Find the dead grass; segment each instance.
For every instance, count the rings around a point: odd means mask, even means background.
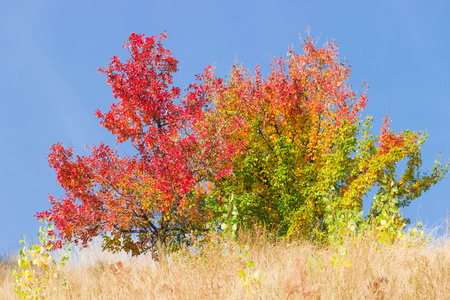
[[[55,299],[450,299],[450,243],[443,244],[420,249],[405,248],[400,246],[380,249],[369,239],[362,240],[357,243],[349,240],[344,245],[348,253],[341,262],[332,266],[331,261],[337,261],[341,256],[330,248],[319,248],[307,242],[288,243],[280,241],[272,243],[263,238],[256,238],[245,235],[237,242],[211,237],[206,246],[202,248],[197,240],[192,247],[186,248],[171,256],[168,266],[161,266],[152,260],[150,255],[132,259],[125,256],[116,256],[93,249],[79,253],[61,275],[68,280],[68,286],[51,297]],[[0,266],[0,294],[3,299],[16,299],[11,287],[13,280],[11,273],[13,262],[1,261]]]

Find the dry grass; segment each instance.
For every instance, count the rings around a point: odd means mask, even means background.
[[[307,242],[292,243],[278,242],[270,242],[262,238],[251,238],[247,235],[237,243],[213,238],[201,252],[197,242],[193,247],[183,249],[171,258],[168,266],[160,266],[148,256],[131,259],[125,256],[116,256],[93,249],[81,252],[65,269],[62,275],[68,282],[68,286],[51,297],[55,299],[450,299],[450,243],[419,249],[404,248],[399,246],[380,250],[368,239],[357,242],[347,241],[344,247],[349,251],[344,260],[350,262],[351,266],[341,263],[333,267],[331,263],[333,256],[340,258],[332,249],[318,248]],[[0,265],[0,293],[2,299],[16,299],[11,286],[14,279],[11,275],[12,263],[2,261]],[[250,245],[247,252],[245,245]]]

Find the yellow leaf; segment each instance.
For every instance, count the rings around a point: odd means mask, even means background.
[[[36,250],[32,250],[29,252],[32,257],[36,257],[37,255],[37,251]]]
[[[44,264],[48,265],[51,261],[51,257],[48,253],[46,257],[45,255],[44,261],[43,259]]]

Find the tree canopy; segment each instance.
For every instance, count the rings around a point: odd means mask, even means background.
[[[94,236],[103,235],[105,250],[126,250],[135,255],[150,251],[163,253],[168,244],[180,244],[189,233],[200,234],[206,230],[265,227],[281,236],[296,238],[310,237],[319,241],[329,240],[341,232],[356,232],[363,223],[388,224],[401,230],[406,223],[399,210],[443,178],[449,167],[436,162],[431,172],[421,172],[421,149],[427,134],[409,131],[394,133],[389,128],[389,116],[385,117],[379,136],[372,133],[372,117],[361,117],[368,99],[364,91],[357,95],[348,83],[351,70],[347,62],[339,60],[338,45],[329,43],[318,49],[314,38],[309,36],[302,42],[303,54],[297,54],[290,48],[286,59],[282,57],[272,60],[270,73],[265,79],[257,66],[253,74],[237,63],[232,65],[230,76],[224,79],[216,77],[213,68],[208,66],[186,90],[185,95],[171,81],[179,63],[162,45],[165,35],[147,37],[141,34],[132,34],[124,46],[131,56],[124,62],[114,55],[108,68],[101,68],[100,72],[106,75],[117,103],[112,103],[108,112],[96,111],[101,125],[116,136],[116,147],[112,148],[102,143],[92,147],[89,156],[74,156],[74,148],[56,144],[52,146],[48,160],[66,194],[58,199],[50,196],[52,208],[36,215],[52,219],[62,239],[86,245]],[[367,219],[362,218],[363,199],[374,188],[379,188]],[[119,155],[117,146],[128,141],[136,151],[134,155]],[[400,175],[397,164],[406,160],[406,168]]]

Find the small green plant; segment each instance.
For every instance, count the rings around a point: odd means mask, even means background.
[[[424,225],[420,222],[419,222],[412,228],[408,229],[408,231],[403,235],[402,240],[404,240],[407,247],[422,247],[427,245],[431,240],[431,235],[425,235],[425,231],[420,229]]]
[[[62,288],[67,285],[66,281],[60,279],[59,272],[65,265],[65,261],[69,260],[69,257],[72,245],[69,245],[64,255],[62,255],[61,262],[57,263],[51,256],[49,252],[55,248],[55,245],[58,245],[54,232],[54,226],[47,220],[44,225],[40,227],[38,235],[39,240],[39,244],[35,244],[29,247],[26,243],[23,234],[20,243],[23,244],[23,249],[20,250],[20,257],[18,261],[18,265],[14,268],[13,273],[15,280],[13,286],[15,291],[21,299],[47,299],[52,290],[56,289],[58,285]],[[40,219],[40,223],[44,223],[44,219]]]
[[[264,282],[266,278],[266,273],[262,274],[258,271],[251,272],[254,267],[254,262],[250,259],[246,264],[246,269],[238,269],[240,281],[245,288],[247,292],[248,292],[252,295],[257,291],[261,291],[262,282]],[[240,249],[238,256],[240,259],[244,259],[244,257],[248,259],[250,258],[250,253],[249,249],[250,249],[249,245],[245,245],[244,249]]]
[[[224,235],[228,237],[229,238],[236,238],[237,227],[238,223],[238,214],[239,214],[237,209],[233,194],[231,194],[231,196],[229,200],[224,205],[225,210],[226,208],[226,213],[222,214],[222,219],[223,221],[221,225],[221,230],[223,231]]]
[[[318,254],[311,254],[311,255],[307,263],[309,268],[309,270],[311,273],[313,269],[317,269],[321,272],[325,271],[324,270],[324,268],[322,265],[322,259],[320,255]]]
[[[401,204],[398,196],[399,190],[396,182],[387,180],[380,185],[381,191],[373,197],[373,204],[368,216],[364,218],[362,212],[357,210],[345,210],[333,209],[334,200],[330,191],[329,197],[324,200],[328,204],[325,209],[327,213],[325,220],[327,227],[327,240],[330,245],[336,247],[337,254],[340,258],[333,259],[334,262],[339,264],[343,256],[341,253],[340,248],[346,238],[358,239],[368,235],[374,238],[376,244],[381,248],[390,246],[396,244],[403,243],[409,247],[425,246],[431,238],[428,236],[424,236],[424,231],[419,229],[422,226],[420,222],[412,229],[406,230],[405,228],[409,221],[403,217],[400,211]],[[331,187],[331,191],[335,190]]]
[[[425,246],[430,240],[430,236],[426,236],[423,230],[420,230],[422,223],[418,222],[416,226],[407,230],[405,229],[410,220],[404,219],[400,211],[399,199],[397,195],[398,189],[394,181],[382,184],[383,189],[387,192],[374,196],[373,201],[372,209],[370,213],[370,217],[361,231],[365,230],[374,236],[380,247],[385,247],[393,244],[402,243],[408,247],[418,247]]]
[[[334,254],[332,257],[331,263],[332,267],[333,267],[339,270],[343,267],[349,267],[351,266],[351,262],[349,261],[345,261],[346,255],[347,257],[348,252],[346,248],[342,246],[339,246],[341,247],[337,247],[334,251],[333,250]]]
[[[375,228],[374,232],[376,233],[378,241],[382,246],[390,245],[402,239],[402,235],[404,235],[403,229],[405,228],[407,221],[403,219],[399,210],[399,200],[397,196],[398,189],[394,182],[382,184],[382,188],[387,191],[383,194],[375,195],[373,199],[372,209],[370,213],[371,215],[371,221]]]

